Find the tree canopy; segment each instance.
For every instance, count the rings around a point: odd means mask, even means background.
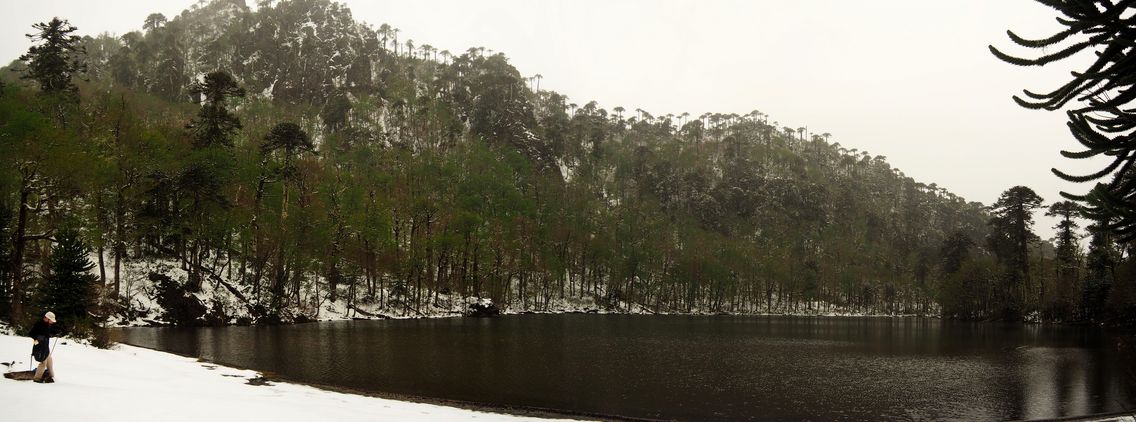
[[[250,11],[240,0],[203,2],[167,21],[149,19],[144,32],[82,40],[100,50],[64,119],[55,119],[40,86],[9,77],[0,102],[0,149],[17,164],[0,169],[0,231],[7,233],[1,284],[11,315],[20,315],[28,293],[45,287],[42,272],[56,228],[74,226],[93,254],[103,293],[122,315],[137,315],[135,296],[156,294],[137,285],[155,285],[171,313],[193,323],[296,321],[318,317],[334,303],[354,312],[412,315],[450,313],[487,299],[505,310],[603,309],[620,312],[941,314],[963,318],[1021,318],[1069,298],[1060,318],[1079,318],[1083,304],[1128,303],[1108,295],[1089,301],[1055,289],[1081,280],[1054,281],[1052,246],[1032,233],[1033,215],[1042,202],[1028,187],[1012,187],[992,209],[906,175],[884,157],[840,145],[829,135],[781,125],[760,111],[661,114],[572,100],[523,75],[503,54],[477,47],[455,54],[404,39],[388,24],[375,29],[354,20],[344,6],[324,0],[272,2]],[[185,276],[130,273],[130,264],[157,262]],[[1099,260],[1085,259],[1115,269],[1121,259]]]
[[[1023,107],[1055,111],[1071,106],[1067,113],[1070,132],[1083,149],[1060,152],[1067,158],[1080,159],[1101,156],[1108,157],[1111,162],[1099,171],[1085,175],[1071,175],[1057,169],[1052,171],[1062,179],[1075,182],[1091,182],[1107,178],[1107,182],[1098,183],[1086,193],[1061,193],[1066,197],[1086,204],[1085,212],[1096,221],[1108,221],[1106,228],[1119,234],[1123,240],[1136,239],[1136,133],[1136,110],[1131,105],[1136,96],[1132,75],[1136,72],[1136,54],[1131,41],[1136,30],[1136,16],[1132,13],[1134,1],[1071,0],[1067,1],[1037,0],[1058,12],[1057,21],[1066,28],[1045,38],[1027,39],[1007,30],[1008,37],[1018,46],[1042,50],[1042,54],[1033,58],[1023,58],[1005,53],[991,45],[990,51],[1001,60],[1020,66],[1042,66],[1057,62],[1082,52],[1092,52],[1096,58],[1083,69],[1072,72],[1072,79],[1052,91],[1041,93],[1025,90],[1024,97],[1015,96],[1014,100]]]
[[[80,43],[81,37],[72,34],[78,29],[63,20],[54,17],[50,22],[34,24],[35,33],[27,35],[30,40],[39,43],[29,48],[28,52],[18,59],[27,63],[27,71],[22,77],[34,80],[38,83],[42,92],[51,94],[60,93],[74,93],[77,89],[72,79],[87,68],[80,58],[86,51]]]

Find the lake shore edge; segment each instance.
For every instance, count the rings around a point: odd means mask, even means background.
[[[462,419],[514,421],[563,420],[594,420],[639,421],[645,420],[562,410],[504,406],[427,397],[367,391],[296,380],[256,370],[121,342],[108,349],[99,349],[69,337],[56,339],[55,348],[66,353],[55,363],[61,374],[55,384],[46,385],[8,379],[0,380],[0,391],[7,397],[21,397],[32,404],[45,399],[41,388],[52,388],[90,396],[94,399],[112,403],[119,398],[126,402],[157,395],[156,401],[184,398],[184,394],[207,391],[237,390],[243,408],[271,408],[293,406],[300,402],[319,409],[331,402],[351,402],[344,414],[361,413],[369,416],[397,420],[452,420],[456,417]],[[29,339],[12,333],[9,327],[0,327],[0,347],[8,372],[19,372],[31,359],[10,360],[31,347]],[[93,406],[84,406],[84,416],[98,420],[124,419],[120,413],[101,413]],[[185,388],[172,395],[163,394],[170,382],[186,383]],[[197,416],[189,420],[200,420],[199,409],[187,407],[183,413]],[[429,415],[409,419],[399,413]],[[232,378],[246,382],[234,385]],[[339,395],[356,397],[347,401]],[[124,420],[138,420],[134,414]],[[18,410],[15,420],[22,420]],[[161,380],[143,379],[157,376]],[[60,413],[57,417],[66,417],[68,413]],[[171,366],[181,373],[170,371]],[[0,414],[10,414],[14,411],[5,411]]]
[[[660,419],[649,419],[569,410],[513,405],[504,405],[417,395],[367,390],[301,380],[290,377],[233,364],[214,361],[196,356],[161,350],[151,347],[120,342],[115,343],[186,358],[195,359],[200,362],[240,370],[257,372],[266,382],[301,385],[332,392],[411,403],[442,406],[480,412],[554,420],[570,421],[579,419],[624,422],[660,422],[665,421]],[[312,321],[316,322],[335,322],[333,321]],[[130,327],[134,328],[148,328],[146,327]]]

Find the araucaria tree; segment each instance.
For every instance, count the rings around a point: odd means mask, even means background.
[[[1077,233],[1078,225],[1074,218],[1081,216],[1082,208],[1078,203],[1070,201],[1061,201],[1050,206],[1046,215],[1062,218],[1054,228],[1058,230],[1056,238],[1056,258],[1055,284],[1048,293],[1043,282],[1041,286],[1040,297],[1042,301],[1043,311],[1052,319],[1066,319],[1070,317],[1073,306],[1075,287],[1078,283],[1081,263],[1079,241],[1080,237]]]
[[[287,241],[286,232],[291,225],[303,229],[305,225],[288,221],[288,204],[290,195],[289,184],[299,184],[303,179],[295,163],[298,157],[305,153],[315,153],[315,148],[309,136],[298,124],[287,122],[275,125],[265,137],[260,149],[262,160],[262,174],[256,197],[258,214],[266,181],[280,181],[280,204],[277,213],[276,243],[271,246],[262,241],[257,243],[257,251],[262,258],[256,267],[257,276],[253,282],[259,285],[259,274],[268,254],[267,249],[275,248],[275,256],[271,286],[273,310],[278,312],[284,303],[286,283],[290,280],[298,279],[302,276],[293,273],[305,267],[301,265],[288,265],[288,252],[293,249],[288,247],[291,242]],[[254,215],[254,227],[260,239],[260,228],[257,222],[258,215]],[[298,233],[293,235],[295,239],[301,237]]]
[[[40,44],[30,47],[27,53],[20,56],[19,60],[26,62],[28,67],[27,72],[23,77],[37,81],[43,93],[53,94],[62,93],[76,94],[77,90],[72,78],[87,69],[80,59],[84,52],[78,35],[70,35],[78,29],[64,20],[53,18],[50,22],[33,24],[38,33],[26,35],[29,39]]]
[[[206,75],[203,82],[195,82],[189,87],[189,91],[195,100],[202,104],[197,117],[186,128],[192,131],[194,148],[204,148],[216,146],[232,146],[232,136],[242,127],[239,119],[227,109],[226,100],[235,97],[245,97],[245,92],[228,72],[216,71]]]
[[[1003,269],[1002,284],[1001,288],[995,290],[998,294],[995,300],[1000,309],[1000,317],[1010,320],[1020,319],[1023,315],[1026,292],[1030,289],[1029,246],[1040,239],[1033,231],[1033,211],[1041,207],[1043,199],[1030,188],[1023,186],[1016,186],[1005,191],[991,207],[992,217],[989,222],[990,232],[987,242]]]
[[[1087,50],[1095,54],[1096,60],[1082,70],[1074,72],[1070,81],[1048,93],[1024,92],[1025,98],[1014,96],[1015,101],[1023,107],[1054,111],[1064,108],[1071,102],[1079,103],[1067,111],[1069,128],[1075,138],[1083,147],[1083,151],[1061,151],[1066,158],[1081,159],[1103,155],[1111,158],[1111,163],[1097,172],[1082,176],[1070,175],[1053,168],[1054,173],[1063,179],[1076,182],[1089,182],[1112,176],[1108,183],[1098,183],[1090,192],[1081,195],[1062,193],[1065,197],[1086,203],[1086,213],[1096,221],[1110,221],[1105,228],[1119,234],[1123,242],[1136,238],[1136,134],[1136,109],[1131,105],[1136,96],[1136,50],[1133,46],[1136,23],[1133,1],[1089,0],[1038,0],[1043,4],[1054,9],[1061,15],[1056,19],[1066,28],[1048,37],[1035,40],[1025,39],[1008,30],[1008,35],[1015,44],[1033,49],[1042,49],[1043,54],[1035,58],[1021,58],[1006,54],[990,45],[990,50],[1001,60],[1020,66],[1041,66],[1064,59]]]
[[[224,191],[231,177],[234,158],[232,153],[233,137],[242,126],[239,118],[227,109],[227,100],[234,97],[244,97],[245,91],[227,71],[215,71],[206,75],[203,81],[193,83],[189,88],[189,92],[201,105],[197,115],[186,127],[191,132],[193,151],[188,165],[181,173],[176,188],[187,197],[188,203],[185,207],[185,236],[177,247],[182,250],[181,257],[189,275],[189,291],[200,291],[202,272],[201,262],[227,234],[223,227],[225,219],[219,217],[220,213],[227,212],[230,205]]]

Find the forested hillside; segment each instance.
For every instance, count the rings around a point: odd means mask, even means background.
[[[420,315],[465,308],[471,298],[487,298],[507,310],[557,310],[570,301],[617,312],[774,312],[939,313],[976,318],[1042,311],[1069,319],[1083,301],[1081,274],[1054,272],[1055,248],[1034,238],[998,237],[1019,228],[986,207],[906,176],[880,156],[839,145],[829,137],[781,125],[763,113],[655,115],[566,98],[510,65],[505,55],[478,47],[454,53],[411,40],[389,25],[374,27],[354,19],[347,7],[324,0],[263,1],[254,11],[239,0],[202,2],[172,19],[152,14],[138,32],[76,38],[74,77],[64,86],[46,84],[35,73],[36,53],[9,65],[0,102],[0,136],[4,165],[0,172],[0,232],[3,236],[2,302],[12,320],[51,303],[39,295],[50,283],[52,247],[75,232],[90,249],[97,281],[89,297],[104,296],[112,307],[91,307],[90,314],[129,313],[133,293],[122,288],[128,262],[175,262],[185,279],[143,274],[156,284],[148,293],[169,308],[199,296],[181,322],[232,322],[237,314],[269,322],[317,317],[322,306],[342,302],[368,313]],[[1081,253],[1075,242],[1064,244],[1072,266],[1081,267]],[[1103,239],[1097,251],[1119,262],[1117,245]]]

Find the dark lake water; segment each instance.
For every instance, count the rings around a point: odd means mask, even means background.
[[[952,322],[933,319],[901,318],[571,315],[526,315],[484,319],[457,318],[413,320],[327,322],[280,326],[204,328],[123,328],[123,342],[273,373],[289,379],[370,391],[449,399],[496,405],[525,406],[640,418],[687,420],[996,420],[1049,418],[1136,409],[1136,372],[1128,339],[1099,328]]]

